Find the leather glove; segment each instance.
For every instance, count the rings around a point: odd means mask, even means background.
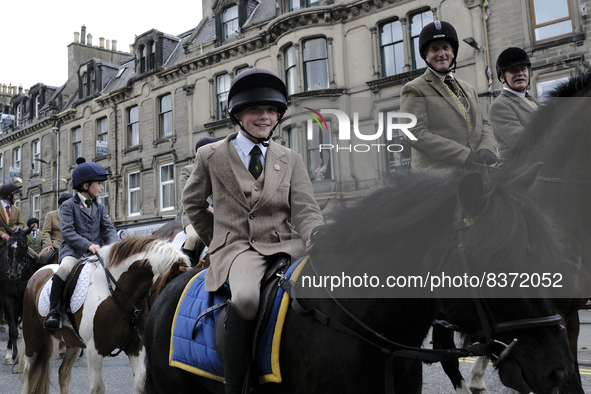
[[[491,165],[497,163],[498,160],[496,155],[491,151],[487,149],[482,149],[477,152],[477,155],[483,160],[486,165]]]
[[[469,155],[465,161],[465,168],[468,170],[473,170],[479,168],[474,164],[484,164],[484,162],[482,158],[477,155],[474,151],[470,151]]]

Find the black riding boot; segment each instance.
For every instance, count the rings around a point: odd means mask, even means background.
[[[196,263],[195,258],[195,250],[192,250],[186,249],[183,247],[181,247],[181,252],[187,256],[188,257],[190,261],[191,267],[195,267]]]
[[[241,394],[250,362],[252,358],[252,331],[254,326],[255,320],[244,320],[232,302],[229,302],[227,308],[227,316],[225,326],[223,353],[223,359],[225,382],[224,381],[226,394]]]
[[[50,297],[50,310],[45,320],[44,327],[46,331],[51,332],[55,332],[61,329],[61,315],[60,311],[61,307],[61,302],[66,282],[61,279],[56,273],[53,277],[53,282]]]

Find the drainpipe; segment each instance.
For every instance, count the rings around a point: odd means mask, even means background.
[[[488,81],[489,85],[489,89],[488,90],[490,94],[490,104],[492,104],[494,94],[492,84],[493,86],[493,79],[491,67],[490,56],[490,52],[488,38],[488,31],[486,13],[485,7],[481,5],[482,14],[482,18],[484,34],[484,39],[485,41],[484,45],[486,49],[486,59],[487,69],[486,74],[489,79]]]
[[[115,149],[114,148],[115,164],[115,170],[117,175],[121,175],[118,166],[118,153],[117,149],[118,145],[118,130],[117,107],[117,103],[112,106],[114,116],[115,128],[114,126]],[[115,211],[114,216],[115,222],[118,217],[118,191],[119,181],[115,182]]]
[[[57,138],[56,143],[56,179],[57,183],[56,192],[56,209],[60,208],[59,207],[59,184],[60,180],[59,176],[59,170],[60,142],[60,136],[59,131],[60,129],[59,124],[59,120],[56,120],[53,130],[56,134]]]

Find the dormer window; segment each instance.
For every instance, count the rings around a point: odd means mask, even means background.
[[[156,65],[155,60],[156,48],[156,44],[153,40],[149,45],[150,49],[149,56],[149,66],[148,66],[150,70],[155,68]]]
[[[40,95],[36,95],[35,98],[35,112],[34,116],[36,119],[39,115],[39,111],[41,107],[41,99]]]
[[[223,11],[222,16],[222,33],[223,41],[226,41],[230,39],[238,36],[240,32],[239,26],[238,11],[238,5],[233,6]]]
[[[146,71],[146,48],[145,46],[141,46],[140,49],[140,73],[142,73]]]
[[[90,83],[88,93],[89,95],[94,93],[95,91],[95,86],[96,74],[94,69],[93,68],[90,72]]]
[[[294,11],[307,7],[315,6],[319,4],[319,0],[288,0],[289,10],[290,11]]]
[[[83,88],[82,95],[83,97],[87,95],[88,95],[88,73],[85,72],[82,77],[83,83]]]

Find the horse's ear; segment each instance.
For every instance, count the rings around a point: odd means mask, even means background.
[[[32,228],[31,227],[27,228],[25,231],[24,229],[24,234],[25,236],[30,234],[32,230]]]
[[[13,233],[12,229],[7,226],[3,224],[3,226],[6,232],[10,235]]]
[[[531,165],[522,173],[510,181],[508,182],[508,186],[518,188],[527,191],[533,184],[536,180],[543,164],[543,163],[539,162]]]
[[[468,213],[471,216],[477,216],[481,213],[485,206],[485,193],[481,172],[473,172],[464,176],[461,180],[458,187],[458,195],[459,201],[464,211]]]

